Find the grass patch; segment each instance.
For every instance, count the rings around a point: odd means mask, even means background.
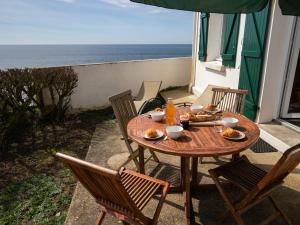
[[[39,225],[46,224],[52,225],[63,224],[66,216],[66,212],[65,209],[70,203],[71,198],[64,191],[64,185],[56,182],[53,177],[44,175],[33,177],[22,181],[11,183],[10,185],[0,191],[0,224],[10,225],[27,224],[35,224]]]
[[[56,152],[62,152],[83,159],[85,158],[93,134],[97,124],[109,120],[113,123],[112,117],[113,113],[111,108],[101,110],[96,110],[84,112],[74,115],[67,119],[63,124],[49,125],[38,128],[35,132],[34,139],[30,132],[25,132],[11,143],[11,149],[6,157],[0,159],[0,225],[34,224],[43,225],[63,225],[76,184],[76,180],[67,168],[54,157]]]

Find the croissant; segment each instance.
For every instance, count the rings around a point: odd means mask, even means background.
[[[238,131],[231,128],[226,128],[223,133],[223,136],[233,138],[239,137],[240,135],[240,133]]]
[[[150,128],[145,132],[147,133],[145,133],[148,138],[155,138],[159,135],[158,134],[155,128]]]

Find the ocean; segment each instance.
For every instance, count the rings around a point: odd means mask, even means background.
[[[148,44],[138,45],[0,45],[0,69],[17,68],[49,67],[54,66],[72,65],[81,64],[108,62],[133,60],[154,59],[163,58],[184,57],[191,56],[192,52],[192,44]]]

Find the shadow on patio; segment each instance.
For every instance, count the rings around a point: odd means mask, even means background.
[[[109,168],[116,169],[124,161],[127,156],[127,150],[125,144],[120,139],[121,135],[116,122],[104,122],[97,125],[86,160]],[[193,199],[193,208],[195,212],[195,219],[196,224],[219,224],[218,218],[225,210],[223,202],[217,190],[215,189],[200,190]],[[94,224],[98,211],[98,206],[94,200],[80,184],[78,184],[75,192],[73,198],[65,224],[68,225],[79,225]],[[300,216],[296,209],[300,204],[300,183],[299,166],[296,171],[286,178],[286,183],[273,194],[283,210],[295,225],[300,220]],[[180,182],[179,158],[165,155],[159,153],[159,158],[163,163],[158,164],[152,161],[146,165],[146,173],[160,178],[167,179],[173,184]],[[184,216],[183,199],[182,195],[176,194],[169,194],[160,215],[159,224],[178,225],[184,224]],[[277,161],[281,154],[276,152],[270,153],[255,153],[250,150],[244,152],[252,162],[265,169],[270,169],[273,164]],[[268,202],[265,202],[255,207],[248,212],[243,217],[247,224],[256,224],[273,211]],[[208,163],[208,161],[214,161],[205,157],[205,163],[199,167],[199,171],[202,183],[212,183],[211,179],[207,175],[207,170],[216,166],[216,163]],[[120,223],[117,219],[107,215],[103,223],[111,225]],[[149,206],[144,209],[146,216],[153,212],[152,208],[156,206],[157,201],[153,200]],[[229,192],[234,199],[241,194],[236,188],[230,188]],[[234,224],[233,220],[229,219],[223,224]],[[126,167],[135,169],[132,162]],[[284,224],[279,219],[275,224]]]

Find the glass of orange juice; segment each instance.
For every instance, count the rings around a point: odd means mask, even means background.
[[[173,103],[172,98],[168,98],[166,109],[166,124],[169,125],[174,125],[175,123],[175,107]]]

